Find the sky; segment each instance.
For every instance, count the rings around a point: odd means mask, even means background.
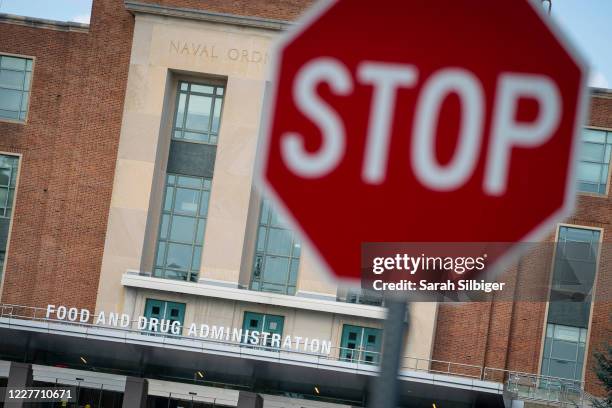
[[[591,66],[590,85],[605,88],[612,88],[612,0],[552,0],[552,16],[582,53]],[[0,0],[0,13],[7,13],[65,21],[74,21],[88,24],[92,0]]]

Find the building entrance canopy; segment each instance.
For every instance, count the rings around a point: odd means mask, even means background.
[[[253,391],[268,394],[277,394],[325,400],[326,395],[334,395],[327,401],[360,406],[366,397],[365,391],[378,370],[376,365],[342,360],[337,350],[332,350],[331,356],[219,341],[197,339],[186,336],[167,335],[127,329],[99,327],[87,324],[32,317],[12,312],[0,316],[0,358],[46,365],[93,370],[111,373]],[[473,366],[447,365],[447,372],[443,374],[430,368],[437,362],[414,359],[412,370],[404,370],[400,373],[402,405],[413,406],[415,401],[422,401],[424,406],[431,407],[433,402],[451,401],[461,406],[502,406],[503,384],[482,379],[483,369]]]

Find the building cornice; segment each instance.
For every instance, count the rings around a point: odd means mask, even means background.
[[[603,88],[591,87],[590,88],[590,92],[592,97],[604,98],[608,99],[612,99],[612,89]]]
[[[87,33],[89,32],[89,26],[90,25],[76,22],[60,21],[38,18],[15,15],[12,14],[0,13],[0,23],[11,24],[31,27],[35,28],[48,29],[60,31]]]
[[[257,17],[223,13],[194,9],[175,7],[163,5],[138,2],[139,1],[125,0],[124,2],[126,9],[134,14],[138,13],[151,14],[179,18],[202,21],[265,29],[278,31],[285,30],[293,24],[289,21]]]

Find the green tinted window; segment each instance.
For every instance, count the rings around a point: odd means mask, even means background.
[[[288,228],[285,222],[271,206],[269,200],[263,200],[259,223],[254,263],[251,284],[251,289],[291,295],[295,294],[301,249],[301,244],[294,233]]]
[[[32,74],[32,59],[23,58],[5,55],[0,55],[0,118],[9,119],[19,121],[25,121],[29,103],[30,89]]]

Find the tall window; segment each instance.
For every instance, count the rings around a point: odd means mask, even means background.
[[[215,160],[224,90],[222,86],[180,81],[178,85],[173,127],[168,159],[162,213],[160,221],[153,276],[157,277],[197,282],[203,247],[209,199]]]
[[[211,183],[210,179],[172,174],[166,174],[166,185],[155,265],[154,276],[159,277],[197,282],[203,245]]]
[[[340,356],[341,360],[370,363],[379,363],[382,340],[382,330],[380,329],[349,325],[344,324],[341,341]]]
[[[175,118],[173,134],[173,138],[177,140],[183,140],[204,143],[217,144],[219,132],[221,112],[224,92],[224,88],[220,86],[207,85],[184,82],[179,82],[179,86],[177,100],[177,108]]]
[[[591,192],[605,195],[608,178],[612,146],[612,132],[592,129],[584,129],[580,161],[578,167],[578,174],[579,190],[585,192]]]
[[[9,232],[10,223],[13,212],[17,174],[18,168],[19,158],[15,156],[4,155],[0,155],[0,274],[2,273],[6,254],[6,250]]]
[[[292,231],[287,228],[285,221],[280,218],[277,212],[272,209],[268,200],[263,200],[259,223],[255,257],[251,285],[252,290],[266,291],[290,295],[294,295],[295,293],[301,248],[301,244]]]
[[[558,240],[555,253],[554,265],[547,322],[544,352],[542,358],[542,375],[577,380],[582,379],[583,371],[584,351],[590,315],[592,290],[595,278],[600,234],[599,230],[561,226],[559,229]]]
[[[32,59],[22,58],[4,55],[0,55],[0,118],[9,119],[19,121],[25,121],[27,114],[33,63]]]

